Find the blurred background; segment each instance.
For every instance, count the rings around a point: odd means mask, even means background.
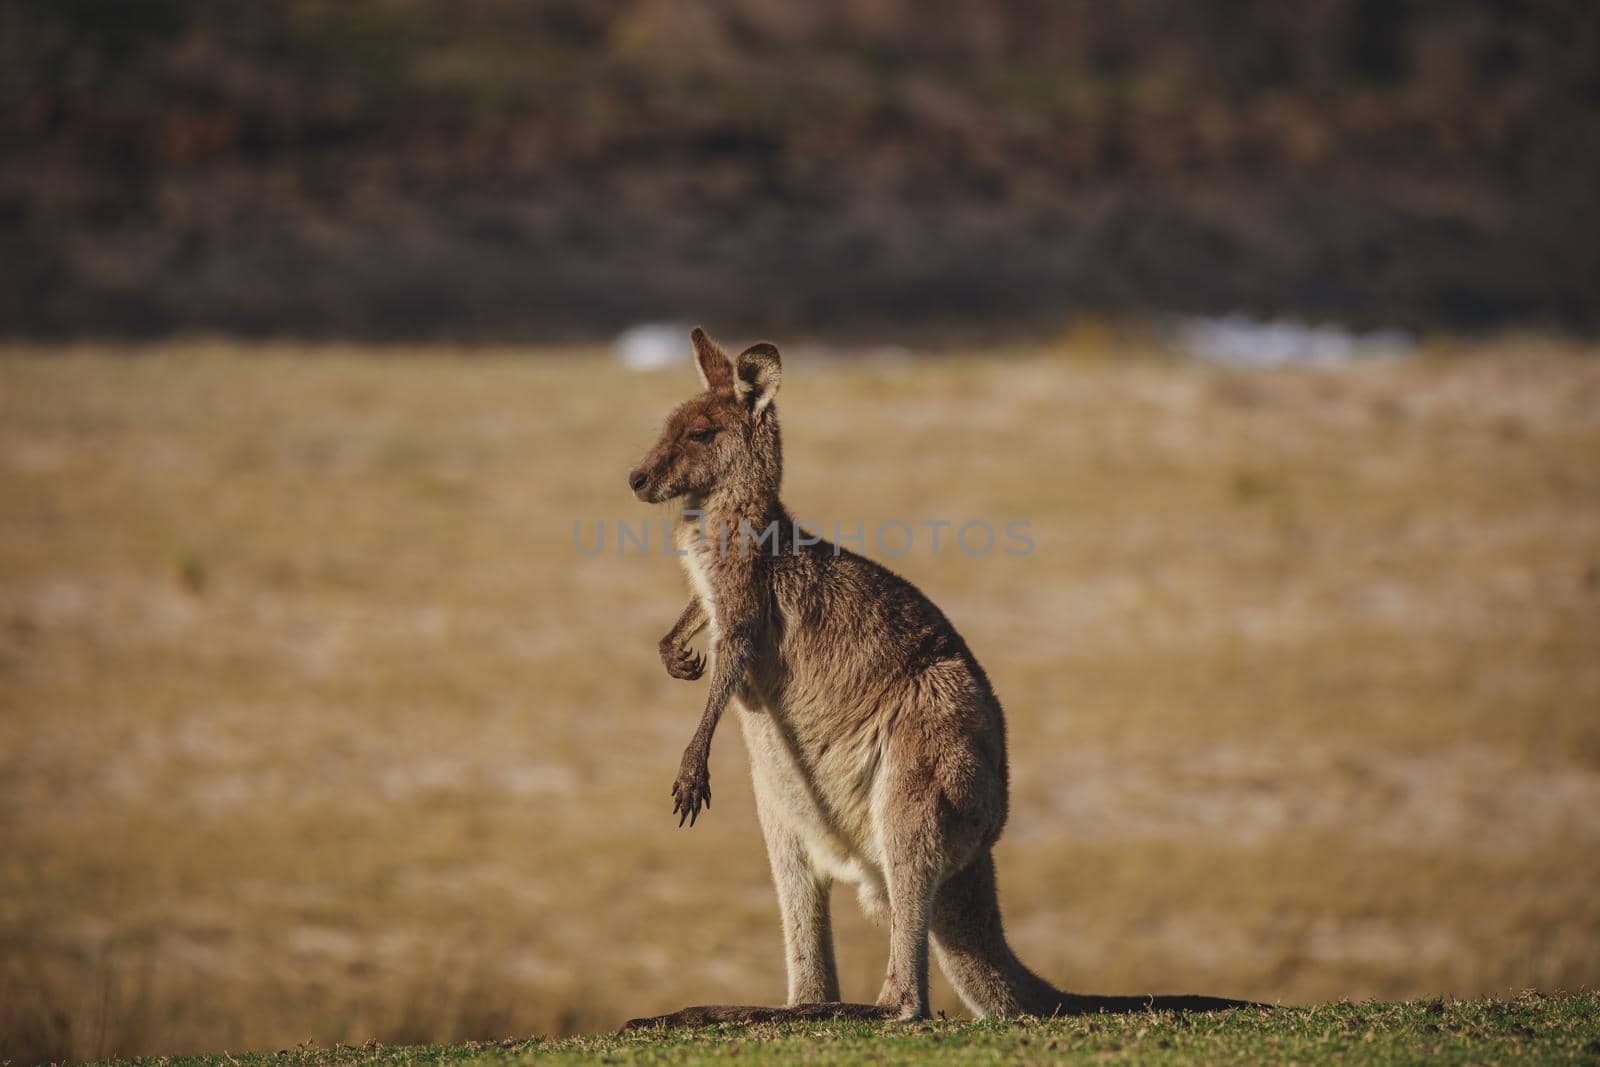
[[[1028,557],[933,555],[922,541],[889,563],[919,583],[963,630],[1007,707],[1012,745],[1013,818],[999,848],[1002,898],[1015,946],[1037,970],[1083,993],[1192,992],[1306,1002],[1590,988],[1600,981],[1600,12],[1582,0],[1022,1],[989,5],[771,0],[12,1],[0,6],[0,1057],[22,1064],[109,1056],[571,1033],[694,1002],[781,1001],[780,931],[736,729],[719,736],[712,761],[718,807],[694,829],[677,829],[667,794],[705,686],[671,681],[655,644],[682,607],[677,563],[660,553],[661,510],[634,502],[623,484],[665,415],[695,389],[687,329],[702,321],[729,346],[774,339],[784,351],[785,499],[823,527],[975,519],[1029,522]],[[881,980],[885,935],[835,901],[847,997],[871,997]],[[617,523],[653,522],[652,551],[618,553]]]
[[[1530,321],[1594,327],[1600,232],[1600,19],[1586,0],[1314,0],[1289,7],[1254,0],[964,3],[897,0],[523,0],[317,2],[14,0],[1,11],[0,322],[24,333],[156,333],[193,328],[247,333],[541,339],[603,333],[635,320],[688,315],[756,330],[893,330],[971,324],[1034,331],[1083,310],[1293,313],[1372,325],[1477,326]]]

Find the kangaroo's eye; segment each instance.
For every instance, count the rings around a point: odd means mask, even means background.
[[[709,442],[720,432],[720,428],[710,428],[694,432],[688,435],[691,440],[702,443]]]

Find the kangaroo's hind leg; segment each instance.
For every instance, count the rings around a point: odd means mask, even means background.
[[[730,1023],[796,1022],[837,1019],[882,1020],[893,1015],[878,1005],[840,1002],[830,920],[828,880],[813,868],[801,837],[780,824],[763,803],[758,778],[757,801],[782,914],[788,981],[787,1006],[715,1005],[689,1007],[666,1015],[630,1020],[625,1030],[691,1027]]]
[[[788,977],[788,1006],[712,1005],[689,1007],[665,1015],[629,1020],[625,1030],[705,1026],[728,1023],[796,1022],[838,1019],[881,1020],[895,1017],[896,1013],[874,1004],[840,1002],[829,913],[828,880],[813,869],[801,838],[775,821],[762,804],[758,779],[757,800],[782,913]]]
[[[783,826],[758,799],[758,810],[779,903],[783,929],[789,1005],[839,1001],[839,989],[830,914],[830,879],[816,870],[800,836]]]
[[[813,865],[803,836],[791,828],[783,816],[785,809],[803,803],[802,783],[783,773],[782,753],[761,730],[766,721],[747,715],[740,718],[752,756],[752,772],[757,811],[766,841],[783,922],[788,980],[788,1006],[780,1007],[741,1005],[712,1005],[689,1007],[669,1014],[632,1020],[625,1029],[685,1027],[730,1023],[809,1021],[832,1019],[881,1020],[893,1015],[878,1005],[840,1002],[829,909],[830,880]]]
[[[877,1002],[891,1017],[908,1020],[929,1016],[929,926],[932,900],[936,886],[937,872],[916,862],[892,861],[887,879],[889,900],[889,958],[885,981]]]
[[[926,1018],[929,1014],[928,968],[930,927],[933,904],[945,863],[938,790],[930,787],[927,774],[914,762],[908,760],[898,768],[891,768],[877,816],[882,845],[889,917],[889,956],[886,976],[877,1003],[893,1017],[903,1019]]]

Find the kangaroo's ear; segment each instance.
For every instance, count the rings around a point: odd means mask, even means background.
[[[759,416],[771,403],[781,383],[781,359],[777,348],[769,342],[760,342],[749,347],[737,356],[735,390],[739,397],[749,406],[753,416]]]
[[[697,326],[692,330],[691,337],[697,368],[702,381],[707,389],[714,390],[730,387],[733,383],[732,365],[726,353],[703,329]]]

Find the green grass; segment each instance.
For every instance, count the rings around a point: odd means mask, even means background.
[[[1511,999],[1345,1003],[1203,1015],[1167,1013],[1017,1021],[938,1021],[914,1024],[837,1023],[833,1024],[731,1025],[704,1029],[429,1046],[304,1047],[272,1053],[150,1059],[132,1062],[176,1067],[244,1067],[273,1064],[319,1067],[351,1064],[720,1063],[806,1062],[815,1064],[980,1063],[1164,1063],[1229,1062],[1398,1064],[1403,1063],[1600,1063],[1600,994],[1550,996],[1526,993]]]

